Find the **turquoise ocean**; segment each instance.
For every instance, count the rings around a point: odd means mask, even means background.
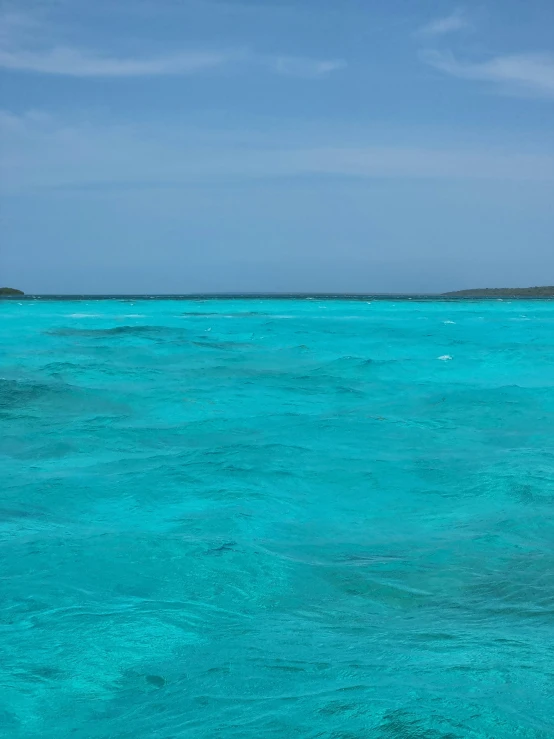
[[[7,300],[0,302],[0,736],[15,739],[543,739],[554,736],[554,301],[482,301],[312,298]]]

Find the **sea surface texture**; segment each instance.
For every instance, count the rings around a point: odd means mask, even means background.
[[[208,299],[4,300],[0,305],[0,544],[0,736],[17,739],[546,739],[554,736],[554,301],[335,300],[317,299]]]

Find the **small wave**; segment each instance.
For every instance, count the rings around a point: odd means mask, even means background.
[[[246,342],[222,341],[211,341],[203,339],[191,343],[196,346],[212,348],[216,349],[229,350],[239,349],[252,346]]]
[[[0,409],[5,410],[14,409],[40,399],[45,396],[57,394],[64,391],[65,387],[57,384],[50,384],[31,381],[3,379],[0,379]]]
[[[163,335],[182,334],[183,329],[176,329],[165,326],[141,326],[124,325],[108,328],[93,328],[89,329],[73,328],[59,328],[46,332],[51,335],[64,336],[76,336],[96,338],[108,337],[135,336],[142,336],[156,338]]]
[[[438,357],[439,360],[444,361],[448,361],[453,359],[454,358],[450,355],[442,355]]]
[[[450,324],[455,325],[456,322],[450,320],[446,320],[442,322],[445,324]]]

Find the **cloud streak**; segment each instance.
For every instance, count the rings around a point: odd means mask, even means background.
[[[417,30],[417,36],[436,37],[459,31],[470,25],[458,9],[448,16],[436,19]]]
[[[426,51],[422,55],[423,60],[440,71],[459,78],[480,81],[495,84],[507,92],[528,96],[554,98],[554,56],[550,54],[519,54],[498,56],[483,62],[471,62],[459,61],[453,54],[434,51]]]
[[[174,52],[150,56],[129,57],[117,53],[92,50],[56,43],[56,29],[32,16],[14,13],[5,13],[0,18],[0,68],[18,72],[81,78],[123,78],[165,76],[184,76],[236,66],[257,68],[276,74],[307,79],[321,78],[346,67],[344,60],[312,58],[300,56],[269,55],[248,49],[178,49]]]
[[[190,51],[162,57],[140,58],[127,58],[84,52],[77,49],[60,47],[40,52],[0,49],[0,68],[23,72],[84,78],[99,77],[110,77],[114,78],[183,75],[189,75],[240,63],[263,67],[276,74],[307,79],[321,78],[346,67],[346,62],[342,60],[322,60],[299,57],[281,56],[266,56],[247,51],[230,51],[214,52]]]
[[[127,77],[194,74],[203,70],[221,66],[234,59],[231,55],[223,53],[189,52],[171,56],[146,59],[121,58],[84,53],[78,50],[69,48],[56,48],[43,52],[13,51],[0,50],[0,66],[6,69],[52,75],[61,75],[75,77]]]

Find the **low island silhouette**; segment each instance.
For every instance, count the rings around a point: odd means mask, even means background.
[[[505,297],[524,298],[526,297],[533,298],[554,297],[554,286],[536,286],[538,287],[518,288],[495,288],[469,289],[444,293],[445,296],[454,297],[468,297],[489,298]]]
[[[0,287],[0,297],[15,297],[24,295],[23,291],[14,288],[6,287]]]

